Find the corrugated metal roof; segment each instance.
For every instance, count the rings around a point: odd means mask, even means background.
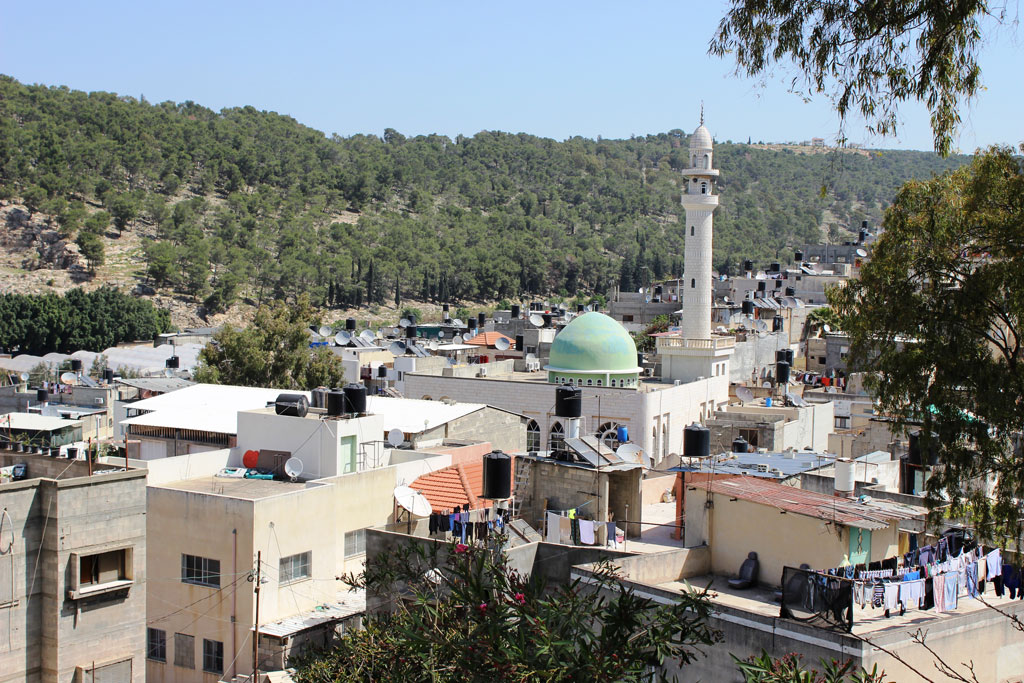
[[[12,412],[0,416],[0,427],[28,431],[54,431],[70,427],[81,426],[82,422],[74,420],[67,420],[62,418],[45,416],[33,413],[26,413]]]
[[[785,511],[835,522],[855,527],[875,530],[887,528],[891,523],[918,518],[922,513],[919,508],[891,503],[862,502],[858,500],[830,496],[788,486],[761,478],[749,477],[734,477],[729,479],[711,480],[706,484],[702,482],[698,488],[708,487],[714,493],[750,501]]]
[[[335,601],[321,604],[312,610],[301,612],[293,616],[273,622],[260,625],[259,630],[260,634],[281,638],[288,637],[329,622],[337,621],[363,613],[366,609],[366,595],[365,590],[339,592]],[[282,590],[288,590],[286,585]]]
[[[189,380],[174,377],[172,378],[118,378],[115,382],[141,390],[161,393],[165,393],[188,387],[196,383]]]

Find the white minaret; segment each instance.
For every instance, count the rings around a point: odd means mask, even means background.
[[[685,237],[683,311],[681,325],[681,337],[688,339],[711,339],[712,292],[712,232],[713,214],[718,205],[718,197],[714,192],[714,183],[720,173],[712,167],[712,137],[703,124],[703,107],[700,124],[690,139],[690,165],[682,173],[686,179],[686,187],[681,198],[685,213]]]

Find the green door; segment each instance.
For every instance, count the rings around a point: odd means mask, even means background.
[[[865,564],[869,563],[871,544],[871,531],[854,527],[847,527],[850,529],[849,560],[852,564]]]
[[[341,473],[351,473],[356,471],[356,458],[355,435],[340,438],[339,447],[339,465],[341,468]]]

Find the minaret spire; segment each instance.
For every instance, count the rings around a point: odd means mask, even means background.
[[[701,101],[700,110],[700,125],[704,125],[704,105],[703,101]]]

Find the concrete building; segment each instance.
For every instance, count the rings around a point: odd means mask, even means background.
[[[800,451],[825,452],[828,448],[830,435],[834,430],[833,403],[808,404],[802,407],[779,405],[768,406],[751,404],[729,405],[706,420],[705,424],[712,433],[712,452],[728,450],[730,444],[737,438],[743,438],[755,450],[764,449],[769,452],[780,452],[789,449]]]
[[[11,470],[13,476],[0,478],[0,638],[0,681],[37,683],[91,681],[144,681],[147,568],[145,471],[100,467],[94,472],[87,462],[0,450],[0,469]]]

